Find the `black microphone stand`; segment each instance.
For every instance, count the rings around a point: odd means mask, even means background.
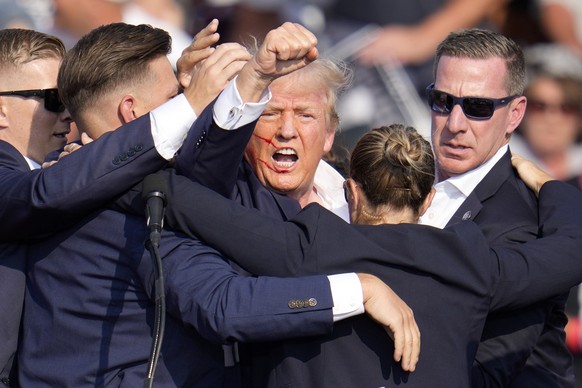
[[[145,379],[144,384],[144,388],[151,388],[153,385],[153,380],[161,349],[164,333],[165,324],[166,308],[163,273],[162,263],[158,248],[159,249],[160,233],[156,231],[150,233],[149,238],[146,242],[146,246],[154,263],[154,273],[155,281],[154,285],[155,293],[155,315],[152,346]]]
[[[150,232],[146,241],[146,247],[150,253],[153,265],[154,279],[155,311],[154,324],[152,338],[152,345],[144,383],[144,388],[151,388],[153,385],[154,376],[161,350],[165,328],[166,310],[165,291],[162,262],[159,251],[159,246],[161,238],[161,231],[163,226],[164,208],[166,204],[166,199],[165,194],[167,183],[161,176],[155,174],[151,174],[144,179],[142,197],[146,202],[147,224],[150,228]]]

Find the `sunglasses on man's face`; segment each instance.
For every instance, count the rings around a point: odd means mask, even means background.
[[[51,89],[21,90],[19,91],[8,91],[0,92],[0,96],[14,96],[31,97],[35,97],[44,99],[44,106],[46,110],[57,113],[65,111],[65,107],[61,101],[58,93],[58,89],[53,88]]]
[[[515,95],[506,97],[499,99],[476,97],[457,97],[445,92],[434,89],[434,84],[430,84],[426,90],[430,109],[435,112],[441,114],[450,114],[456,104],[461,106],[463,112],[468,118],[476,120],[486,120],[492,117],[497,107],[506,105],[519,96]]]

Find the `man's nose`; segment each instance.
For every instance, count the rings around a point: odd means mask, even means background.
[[[449,115],[447,122],[449,131],[455,133],[465,131],[467,128],[468,120],[462,109],[462,108],[459,104],[455,104]]]
[[[71,122],[73,121],[68,109],[65,108],[65,110],[59,113],[59,119],[62,121]]]
[[[282,116],[280,126],[278,132],[279,136],[286,139],[291,139],[297,136],[296,124],[292,115],[287,114]]]

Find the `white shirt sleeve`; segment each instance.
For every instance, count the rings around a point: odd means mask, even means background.
[[[184,95],[180,94],[150,112],[151,130],[155,146],[160,155],[168,160],[172,159],[184,141],[189,130],[198,117]],[[236,76],[220,94],[213,108],[213,115],[215,122],[219,127],[229,130],[237,129],[258,119],[271,98],[270,89],[263,93],[259,102],[255,103],[244,103],[236,87]]]
[[[346,274],[328,275],[334,306],[332,310],[334,322],[341,320],[364,313],[365,312],[363,302],[363,293],[360,281],[358,277],[355,273],[344,273]]]
[[[213,114],[215,123],[221,128],[226,130],[237,129],[258,119],[270,100],[272,95],[269,89],[262,94],[259,102],[253,103],[244,103],[240,95],[236,86],[236,82],[237,76],[231,81],[219,96],[214,106]]]
[[[156,149],[161,156],[168,160],[173,158],[185,139],[189,130],[197,118],[197,116],[186,98],[182,93],[160,106],[150,112],[151,128],[152,135]]]

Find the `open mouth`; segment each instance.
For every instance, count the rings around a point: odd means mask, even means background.
[[[297,161],[298,157],[294,149],[288,148],[281,148],[273,154],[272,158],[275,162],[277,166],[287,169],[293,166]]]

